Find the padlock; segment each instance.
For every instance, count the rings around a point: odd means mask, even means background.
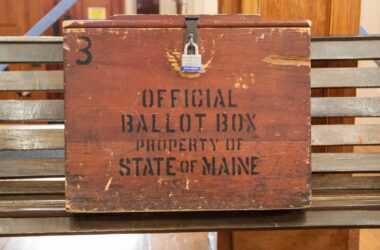
[[[182,54],[181,65],[181,71],[184,72],[201,72],[202,68],[201,56],[198,52],[198,47],[196,43],[194,43],[192,37],[191,37],[189,42],[185,44],[184,50],[184,54]],[[195,53],[193,54],[188,54],[188,51],[190,46],[194,46]]]

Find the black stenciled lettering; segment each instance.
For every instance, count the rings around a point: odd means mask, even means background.
[[[202,113],[196,113],[195,116],[196,117],[198,118],[198,130],[199,132],[203,131],[203,118],[207,117],[206,116],[206,114]]]
[[[235,150],[235,140],[230,138],[229,138],[225,140],[227,141],[225,143],[226,147],[226,150],[232,151]]]
[[[124,122],[125,125],[127,125],[127,130],[125,131],[129,132],[132,132],[133,130],[133,116],[129,114],[127,116],[126,114],[127,121]]]
[[[217,95],[216,95],[214,103],[214,107],[226,107],[225,104],[224,98],[223,97],[222,90],[220,89],[217,90]]]
[[[186,108],[189,107],[188,93],[188,89],[186,89],[184,90],[185,102],[185,106]]]
[[[259,161],[259,157],[253,156],[251,158],[251,164],[250,169],[251,167],[251,173],[252,175],[256,175],[257,173],[255,170],[257,162],[258,159]]]
[[[219,140],[220,139],[211,139],[213,138],[210,139],[212,146],[212,150],[215,151],[216,151],[216,144],[218,144]]]
[[[189,132],[191,129],[191,118],[189,114],[181,114],[180,117],[180,128],[181,132]]]
[[[149,158],[146,159],[146,164],[145,164],[143,172],[143,176],[149,175],[152,176],[154,175],[154,171],[151,163],[151,159]]]
[[[136,130],[138,132],[145,131],[143,132],[148,132],[148,128],[146,123],[144,115],[141,114],[140,117],[140,121],[138,123]]]
[[[211,106],[211,102],[210,104],[211,101],[210,94],[210,89],[207,89],[206,92],[207,107],[209,107]]]
[[[195,138],[191,138],[190,140],[189,138],[189,151],[197,151],[197,140]]]
[[[121,125],[123,126],[121,126],[123,134],[125,131],[125,116],[123,113],[121,116],[121,120],[122,124]]]
[[[242,173],[242,169],[247,176],[249,173],[248,167],[250,162],[249,158],[247,157],[244,163],[243,159],[239,158],[238,159],[238,174],[241,175]]]
[[[217,116],[217,132],[227,132],[228,130],[228,118],[227,114],[221,113],[223,114],[218,113]]]
[[[218,170],[218,175],[223,175],[221,174],[229,175],[229,172],[227,160],[224,158],[222,158],[222,163],[220,165],[219,172]]]
[[[216,151],[216,147],[218,142],[219,142],[219,139],[214,139],[210,138],[211,143],[212,145],[213,151]]]
[[[166,139],[158,139],[157,146],[157,151],[160,151],[161,152],[166,150]]]
[[[201,151],[204,151],[205,149],[205,144],[207,140],[206,138],[200,138],[199,141],[200,139],[201,147]],[[211,141],[213,140],[211,139],[210,139]]]
[[[166,114],[166,132],[173,133],[175,132],[175,129],[171,128],[170,127],[170,118],[169,114]]]
[[[163,98],[162,94],[166,92],[166,90],[164,89],[158,89],[157,94],[157,105],[159,108],[163,106],[162,105]]]
[[[119,170],[119,174],[122,176],[129,176],[131,172],[129,165],[130,163],[130,161],[127,157],[126,159],[122,158],[119,161],[119,165],[121,169]]]
[[[86,58],[83,60],[77,59],[76,62],[79,65],[87,65],[91,63],[92,59],[92,55],[90,51],[88,50],[91,48],[92,44],[91,39],[89,37],[85,36],[82,36],[78,39],[85,41],[87,44],[85,48],[82,48],[78,50],[85,55],[86,55]]]
[[[254,114],[252,114],[252,119],[250,115],[251,114],[246,114],[246,117],[249,123],[249,125],[247,127],[247,131],[253,130],[251,131],[256,131],[255,126],[253,120],[254,120],[256,115]]]
[[[236,170],[236,165],[235,167],[236,163],[235,165],[236,161],[235,157],[232,157],[231,162],[232,160],[232,171],[231,175],[237,175]]]
[[[140,175],[140,165],[139,165],[141,161],[142,163],[143,159],[144,158],[140,158],[140,157],[138,158],[132,158],[132,161],[136,162],[135,163],[135,168],[136,170],[135,175],[138,176]]]
[[[235,131],[242,131],[243,129],[243,116],[240,114],[234,114],[236,113],[232,114],[232,130]]]
[[[212,157],[212,161],[210,163],[207,158],[208,157],[202,157],[203,165],[203,175],[215,175],[215,159],[216,158]]]
[[[220,132],[220,114],[217,114],[216,117],[216,131],[219,132]]]
[[[153,93],[154,95],[153,90],[143,90],[142,101],[144,107],[152,107],[154,103],[153,95]],[[149,100],[148,100],[147,99],[147,95],[149,95]],[[148,102],[147,104],[147,100]]]
[[[215,157],[206,158],[208,157],[202,157],[203,165],[203,175],[215,175],[213,176],[230,175],[236,176],[241,175],[254,175],[259,174],[255,170],[256,162],[259,158],[255,156],[246,157],[232,156],[234,157],[227,158],[225,157],[218,159]]]
[[[179,140],[179,144],[178,147],[179,151],[186,151],[187,149],[185,146],[185,142],[186,142],[184,138],[180,138]]]
[[[170,152],[176,149],[177,148],[177,144],[178,144],[176,139],[169,139],[168,143],[169,145],[169,150]]]
[[[222,116],[222,123],[223,127],[222,132],[227,132],[228,130],[228,118],[227,114],[221,114]]]
[[[156,128],[156,116],[154,113],[152,116],[152,132],[159,133],[157,132],[161,132],[160,129]]]
[[[164,159],[163,157],[157,157],[152,159],[155,161],[156,161],[157,169],[157,176],[160,176],[161,174],[161,162],[165,160]]]
[[[174,157],[168,157],[166,161],[166,172],[167,176],[175,176],[176,174],[175,172],[171,172],[173,166],[171,162],[176,160],[176,158]]]
[[[234,108],[232,107],[237,107],[237,104],[234,104],[232,100],[232,90],[229,90],[228,93],[228,107]]]
[[[177,97],[178,99],[177,94],[181,91],[178,89],[172,89],[171,92],[171,107],[175,107],[176,105]]]
[[[203,93],[201,89],[194,89],[192,92],[192,107],[202,107],[203,103],[202,97]],[[198,91],[199,97],[198,104],[196,101],[196,96],[197,96],[196,94]]]

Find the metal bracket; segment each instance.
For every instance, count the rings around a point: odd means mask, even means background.
[[[197,16],[185,16],[186,31],[185,31],[184,35],[184,39],[183,48],[189,41],[189,39],[192,33],[192,35],[194,44],[198,44],[198,38],[197,25],[199,17]]]

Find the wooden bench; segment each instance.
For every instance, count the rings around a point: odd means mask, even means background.
[[[371,174],[380,172],[380,153],[313,153],[311,162],[313,174],[313,203],[311,209],[301,210],[257,212],[221,212],[151,213],[100,215],[73,215],[65,212],[64,205],[64,121],[63,100],[0,100],[0,194],[0,236],[62,234],[160,232],[264,229],[363,227],[380,227],[380,176]],[[0,63],[62,63],[62,37],[0,37]],[[312,60],[380,59],[380,36],[364,37],[316,38],[312,40]],[[349,145],[373,145],[380,144],[380,125],[334,124],[336,125],[312,125],[312,146]],[[312,88],[320,89],[331,88],[369,88],[380,87],[380,68],[313,68],[311,75]],[[312,117],[380,117],[380,97],[361,98],[357,97],[322,97],[312,99]],[[0,72],[0,92],[26,91],[63,92],[63,71],[10,72]],[[350,175],[354,173],[366,173],[364,175]]]

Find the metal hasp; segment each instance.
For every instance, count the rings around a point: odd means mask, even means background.
[[[197,25],[199,18],[198,16],[185,16],[186,32],[185,30],[183,42],[183,47],[185,47],[188,42],[191,35],[192,34],[194,44],[198,44],[198,38]]]

